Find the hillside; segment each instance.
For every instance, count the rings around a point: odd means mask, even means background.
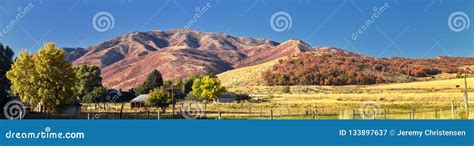
[[[265,63],[260,64],[236,69],[227,71],[217,75],[221,82],[225,86],[246,86],[265,85],[265,81],[263,77],[262,78],[262,73],[272,68],[273,66],[278,64],[284,60],[296,57],[297,54],[289,56],[283,57],[269,61]],[[322,55],[327,54],[335,54],[339,53],[351,55],[360,55],[358,54],[352,53],[348,51],[343,50],[329,47],[322,47],[306,51],[307,52],[311,52],[314,54]]]
[[[418,78],[429,77],[443,73],[467,73],[471,74],[474,72],[469,68],[462,69],[461,67],[474,64],[474,58],[452,57],[441,57],[426,59],[390,58],[378,58],[339,51],[332,53],[323,54],[316,52],[310,52],[302,53],[290,59],[284,60],[275,65],[261,74],[267,85],[365,85],[387,83],[396,83],[416,81]]]
[[[269,70],[274,66],[279,64],[285,60],[289,60],[293,59],[299,55],[297,54],[289,56],[283,57],[261,64],[240,68],[228,71],[222,73],[217,75],[221,81],[224,86],[244,86],[265,85],[266,82],[262,75],[265,72]],[[306,52],[310,52],[314,55],[318,56],[319,55],[341,54],[345,54],[355,56],[362,56],[364,55],[354,53],[340,49],[328,47],[322,47],[320,48],[316,48]]]
[[[200,32],[192,30],[182,29],[176,30],[141,32],[135,32],[119,36],[115,38],[84,49],[80,48],[75,49],[67,48],[63,49],[68,53],[68,61],[72,61],[73,65],[88,64],[92,64],[101,68],[104,85],[110,88],[121,89],[130,89],[144,82],[145,78],[152,70],[156,69],[160,71],[166,80],[171,80],[184,78],[191,75],[209,72],[216,74],[237,68],[259,64],[279,58],[311,50],[310,46],[299,40],[291,40],[281,43],[276,42],[266,39],[257,39],[245,37],[237,37],[219,33]]]
[[[113,39],[85,48],[63,48],[68,55],[66,59],[75,65],[86,64],[92,64],[101,68],[102,72],[103,83],[106,87],[125,90],[135,87],[143,82],[148,74],[155,69],[159,70],[166,80],[182,79],[191,75],[210,72],[219,76],[225,86],[258,85],[364,85],[386,83],[396,83],[416,81],[424,77],[427,81],[431,76],[443,73],[449,74],[466,72],[473,73],[468,67],[474,65],[474,58],[452,57],[440,57],[428,59],[388,58],[377,58],[355,53],[332,47],[313,48],[302,41],[293,39],[281,43],[266,39],[257,39],[246,37],[237,37],[220,33],[202,32],[185,29],[176,30],[140,32],[135,32],[119,36]]]
[[[262,77],[261,78],[261,73],[267,70],[273,66],[273,65],[277,64],[279,59],[275,59],[275,60],[260,64],[236,69],[227,71],[217,75],[218,78],[220,79],[223,86],[248,86],[263,85],[264,81]]]

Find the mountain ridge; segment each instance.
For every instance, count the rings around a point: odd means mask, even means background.
[[[215,74],[234,69],[266,62],[282,57],[309,51],[312,49],[309,45],[300,40],[293,39],[281,43],[268,39],[262,38],[258,39],[247,37],[237,37],[221,33],[207,32],[202,32],[186,29],[178,29],[165,31],[157,30],[146,32],[133,32],[115,37],[115,38],[93,45],[87,48],[79,48],[75,49],[69,48],[64,49],[68,55],[66,59],[74,64],[72,65],[91,64],[96,65],[102,69],[103,84],[107,87],[126,90],[135,87],[143,82],[147,74],[156,69],[162,72],[163,77],[168,80],[181,79],[193,74],[205,73],[209,71]]]
[[[404,81],[410,81],[419,76],[424,76],[440,72],[446,72],[451,73],[460,71],[455,67],[450,67],[449,61],[454,61],[463,65],[474,65],[473,58],[439,57],[428,59],[409,59],[400,57],[382,58],[373,57],[333,47],[324,47],[314,48],[299,39],[291,39],[280,43],[269,39],[262,38],[238,37],[222,33],[202,32],[186,29],[176,29],[163,31],[159,30],[144,32],[134,32],[118,36],[112,39],[97,44],[87,48],[63,48],[68,55],[66,59],[74,65],[93,64],[100,67],[104,85],[110,88],[126,90],[137,86],[143,83],[149,73],[155,69],[159,70],[166,80],[182,79],[195,74],[201,74],[209,72],[216,75],[222,80],[224,85],[264,85],[264,82],[273,85],[304,84],[329,85],[366,84]],[[312,81],[311,77],[306,76],[304,81],[296,80],[300,75],[318,76],[318,81]],[[391,63],[391,61],[397,61],[404,64]],[[402,71],[392,67],[402,67]],[[328,74],[318,74],[322,70]],[[319,66],[311,62],[320,62]],[[391,74],[387,71],[397,72]],[[337,71],[342,69],[346,71]]]

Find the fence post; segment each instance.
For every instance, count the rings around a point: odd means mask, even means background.
[[[464,98],[465,102],[464,100],[466,115],[466,119],[469,119],[469,105],[468,101],[469,103],[468,98],[467,83],[466,74],[464,74],[465,89],[464,90],[464,96],[465,100]]]
[[[123,110],[124,104],[125,103],[122,103],[120,113],[119,119],[122,119]]]
[[[387,117],[387,109],[384,109],[384,118],[386,121]]]
[[[452,98],[451,103],[451,119],[454,119],[455,112],[454,105],[454,101]]]
[[[414,120],[415,118],[415,108],[413,108],[412,111],[412,116]]]
[[[253,103],[249,102],[249,112],[252,113],[252,104]]]
[[[378,111],[376,114],[376,111],[373,111],[373,115],[372,119],[375,120],[378,115]]]
[[[218,114],[218,116],[219,114],[218,119],[221,120],[221,112],[219,110]]]
[[[356,110],[352,109],[352,120],[355,120],[355,111]]]
[[[273,111],[274,110],[270,109],[270,119],[273,119]]]
[[[161,116],[160,110],[158,110],[158,120],[160,120]]]
[[[147,111],[147,119],[149,119],[149,113],[150,113],[148,109]]]
[[[438,119],[438,109],[435,109],[435,119]]]
[[[312,113],[313,115],[313,121],[316,117],[316,113],[313,109]]]
[[[90,120],[90,113],[87,114],[87,119]]]

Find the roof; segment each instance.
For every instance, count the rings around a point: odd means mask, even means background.
[[[148,96],[148,94],[142,94],[138,96],[131,100],[131,102],[145,102],[145,101]]]
[[[224,93],[222,94],[221,94],[217,97],[220,98],[226,98],[233,99],[236,97],[228,93]]]

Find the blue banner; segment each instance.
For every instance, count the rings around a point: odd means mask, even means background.
[[[428,121],[420,120],[234,120],[230,121],[226,120],[94,120],[90,121],[84,120],[25,120],[15,121],[1,120],[0,125],[0,146],[33,145],[37,146],[44,145],[125,145],[161,145],[165,146],[196,145],[216,146],[231,145],[259,145],[284,146],[307,145],[363,145],[367,146],[394,145],[427,145],[431,146],[444,145],[474,146],[474,120],[432,120]]]

